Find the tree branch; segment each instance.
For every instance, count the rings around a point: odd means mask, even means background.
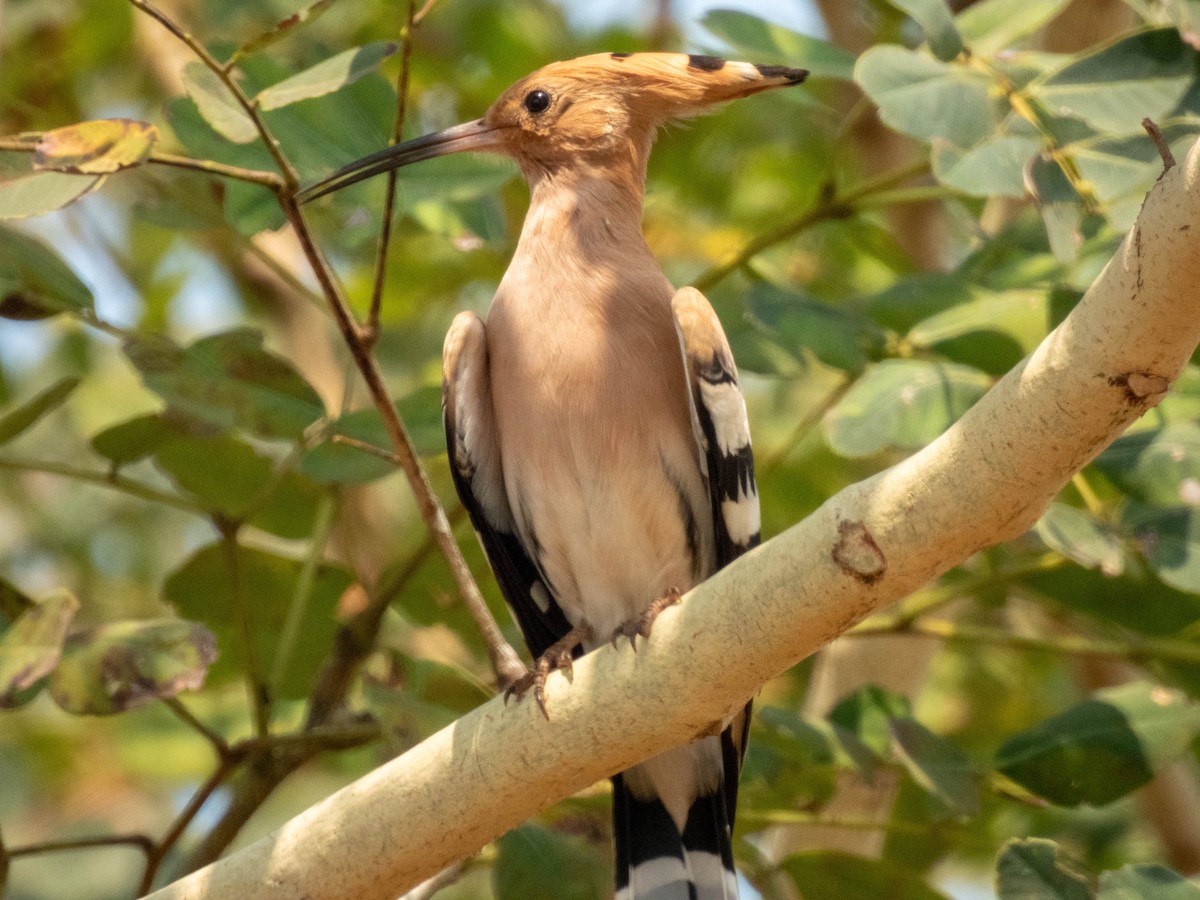
[[[713,731],[765,683],[875,611],[904,596],[981,549],[1024,533],[1073,474],[1164,395],[1200,340],[1200,151],[1193,149],[1184,165],[1169,170],[1152,188],[1131,234],[1073,313],[944,435],[905,461],[841,492],[804,520],[703,583],[657,621],[654,637],[635,653],[606,645],[575,663],[573,680],[555,673],[545,685],[551,720],[544,722],[535,704],[490,702],[239,852],[153,895],[160,900],[253,895],[259,898],[394,898],[563,797],[685,739]]]

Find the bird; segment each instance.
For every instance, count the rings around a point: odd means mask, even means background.
[[[508,693],[530,692],[545,715],[545,680],[554,669],[569,669],[573,658],[607,641],[649,639],[654,618],[685,592],[760,542],[760,515],[746,407],[730,345],[709,301],[694,287],[673,288],[642,235],[647,159],[657,131],[668,122],[707,112],[717,104],[805,81],[807,70],[683,53],[612,51],[549,64],[512,84],[479,119],[386,148],[347,166],[302,193],[306,201],[385,171],[454,152],[491,152],[514,158],[530,189],[530,204],[515,250],[485,317],[460,311],[449,328],[443,352],[443,418],[454,483],[535,663]],[[719,732],[673,748],[612,777],[616,900],[729,900],[738,894],[731,842],[739,773],[746,749],[750,703]]]

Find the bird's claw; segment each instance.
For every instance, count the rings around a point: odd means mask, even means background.
[[[611,638],[612,647],[617,647],[619,637],[627,637],[631,646],[636,653],[637,647],[636,640],[639,635],[645,639],[649,638],[653,624],[663,610],[680,602],[681,595],[677,588],[672,587],[662,596],[653,600],[642,614],[626,622],[613,631]]]
[[[543,716],[549,720],[545,697],[545,683],[550,673],[556,669],[564,672],[569,679],[573,674],[573,650],[590,637],[590,629],[576,627],[545,650],[536,660],[533,667],[505,688],[504,697],[506,706],[510,697],[514,696],[519,700],[532,689],[534,698]]]

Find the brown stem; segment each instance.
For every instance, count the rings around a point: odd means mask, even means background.
[[[11,859],[24,856],[99,847],[134,846],[148,855],[153,851],[153,842],[147,835],[133,834],[131,835],[113,835],[39,842],[7,849],[7,857]]]
[[[147,862],[138,890],[139,897],[149,893],[163,861],[176,844],[204,805],[212,795],[228,778],[240,762],[229,756],[222,756],[217,767],[193,794],[188,803],[171,824],[167,832],[147,854]]]
[[[1155,145],[1163,162],[1164,172],[1172,168],[1177,164],[1166,138],[1155,122],[1147,116],[1142,120],[1141,124]]]
[[[10,863],[10,855],[3,841],[2,835],[0,835],[0,897],[7,896],[7,882]]]
[[[213,748],[218,759],[227,759],[230,755],[230,746],[224,738],[200,720],[176,697],[169,697],[162,700],[165,706],[188,726],[199,733]]]
[[[243,168],[209,160],[201,160],[171,154],[154,152],[144,161],[149,164],[156,164],[192,170],[260,185],[275,191],[281,190],[284,183],[277,173]],[[35,153],[42,132],[31,132],[15,137],[0,137],[0,150],[16,152]]]
[[[333,312],[335,322],[366,384],[371,397],[381,416],[401,468],[409,482],[423,520],[434,535],[439,548],[446,560],[456,587],[485,642],[491,666],[502,687],[524,674],[525,669],[516,652],[504,638],[479,590],[462,555],[443,509],[435,494],[406,429],[391,401],[379,366],[362,336],[350,308],[309,230],[293,194],[280,194],[280,201]]]
[[[378,338],[383,292],[386,274],[398,177],[397,169],[390,169],[387,173],[384,208],[377,247],[370,306],[366,324],[363,330],[364,340],[371,346]],[[401,66],[397,84],[397,106],[391,139],[393,145],[401,140],[406,111],[413,33],[415,26],[415,0],[409,0],[407,7],[407,18],[402,47]]]
[[[918,162],[902,166],[867,181],[841,194],[832,191],[815,205],[796,218],[760,235],[752,240],[739,252],[726,262],[712,267],[699,275],[691,284],[702,293],[746,265],[756,256],[769,248],[822,222],[851,216],[855,213],[859,202],[928,172],[930,163],[926,159]]]
[[[276,140],[267,128],[259,110],[245,93],[231,73],[207,51],[203,44],[163,12],[145,0],[128,0],[133,6],[153,18],[188,47],[204,65],[218,77],[251,121],[283,177],[283,186],[289,193],[295,191],[299,185],[298,175]]]
[[[267,738],[250,738],[233,746],[232,755],[239,761],[246,760],[230,789],[231,801],[217,823],[201,837],[195,847],[179,867],[179,874],[190,873],[216,860],[234,839],[245,824],[277,787],[296,770],[322,752],[329,750],[344,750],[363,745],[377,739],[381,733],[379,726],[372,724],[360,724],[309,730],[291,735],[274,735]]]
[[[221,544],[226,560],[233,611],[237,626],[244,660],[244,678],[256,733],[261,737],[269,734],[271,697],[264,678],[255,640],[256,636],[250,618],[249,599],[245,596],[237,527],[217,522],[221,535]]]
[[[421,8],[416,14],[413,19],[413,25],[419,25],[435,4],[436,0],[426,0],[426,1]]]

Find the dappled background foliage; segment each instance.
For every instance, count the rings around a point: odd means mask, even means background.
[[[674,22],[663,11],[598,31],[555,4],[452,0],[415,4],[107,0],[11,1],[0,7],[0,669],[0,876],[12,898],[129,897],[257,836],[491,697],[496,677],[443,553],[423,523],[432,513],[397,472],[389,434],[355,367],[371,355],[489,604],[511,642],[520,642],[453,494],[440,435],[439,390],[441,337],[456,310],[485,309],[515,242],[528,196],[511,163],[481,156],[440,159],[400,172],[379,322],[348,349],[310,262],[322,250],[358,319],[369,323],[385,189],[380,178],[295,211],[288,166],[306,183],[389,142],[404,82],[407,137],[476,117],[506,85],[544,62],[602,50],[689,49],[811,69],[806,86],[745,101],[663,133],[651,161],[645,223],[649,242],[675,284],[697,284],[718,306],[743,373],[753,426],[767,539],[841,488],[929,443],[1063,319],[1117,247],[1171,146],[1182,155],[1200,125],[1199,4],[1188,0],[985,0],[948,6],[940,0],[796,4],[826,41],[732,9]],[[842,641],[882,649],[882,682],[813,702],[807,663],[764,688],[742,784],[736,855],[745,878],[765,897],[913,898],[987,896],[1040,897],[1200,897],[1167,869],[1200,870],[1194,740],[1200,731],[1200,370],[1191,365],[1167,399],[1074,480],[1028,536],[982,553]],[[508,835],[453,873],[442,897],[595,897],[610,890],[606,787],[600,785]],[[917,680],[887,680],[888,654],[921,658]],[[837,801],[865,783],[883,800],[868,808]],[[222,78],[253,100],[251,117]]]

